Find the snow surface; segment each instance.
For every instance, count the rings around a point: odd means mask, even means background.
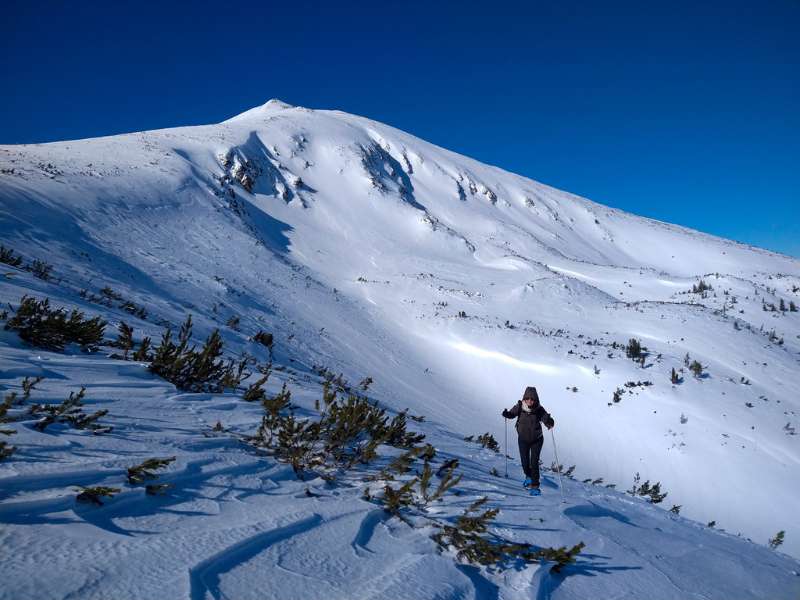
[[[230,351],[265,352],[247,339],[260,328],[275,333],[277,362],[288,367],[269,381],[273,392],[286,380],[296,402],[310,411],[321,390],[312,365],[326,366],[354,381],[373,376],[372,395],[385,406],[427,416],[417,427],[444,456],[459,457],[465,474],[458,496],[441,508],[453,512],[486,493],[500,510],[498,533],[543,546],[588,544],[578,563],[556,576],[547,565],[496,571],[464,565],[437,552],[427,530],[410,528],[361,498],[362,488],[297,481],[288,467],[251,452],[233,437],[210,431],[218,420],[235,433],[253,433],[260,410],[230,394],[185,394],[149,373],[144,365],[76,351],[49,353],[24,346],[11,331],[0,334],[0,378],[6,389],[18,391],[22,376],[45,376],[30,402],[59,401],[84,384],[91,408],[107,408],[114,431],[104,436],[53,427],[39,433],[27,423],[12,423],[17,454],[0,463],[1,598],[142,598],[449,597],[797,598],[799,587],[800,526],[796,517],[800,460],[798,444],[800,313],[763,310],[762,304],[800,303],[800,260],[608,208],[447,151],[377,122],[335,111],[315,111],[271,101],[220,124],[40,145],[0,146],[0,234],[4,246],[54,265],[55,281],[43,282],[25,271],[1,264],[0,302],[15,305],[25,293],[109,319],[108,336],[121,319],[133,325],[137,340],[194,315],[197,338],[220,326]],[[526,385],[537,385],[543,404],[555,416],[559,457],[578,480],[565,480],[566,504],[548,474],[542,498],[531,499],[520,490],[518,461],[509,461],[510,480],[488,474],[492,466],[503,473],[503,457],[461,439],[487,430],[503,440],[502,408],[512,406]],[[125,469],[150,456],[178,456],[163,479],[175,485],[168,495],[155,499],[124,483]],[[145,321],[78,295],[83,288],[97,295],[105,285],[149,311]],[[670,493],[660,508],[603,486],[629,488],[636,471]],[[120,486],[125,490],[101,509],[74,503],[74,485]],[[683,368],[686,353],[707,367],[707,377],[670,384],[670,370]],[[626,358],[622,346],[635,336],[649,349],[644,368]],[[786,530],[785,556],[764,545],[779,530]],[[714,288],[704,296],[688,292],[702,279]],[[554,460],[549,436],[542,455],[546,466]],[[239,333],[224,325],[233,315],[240,317]],[[619,404],[611,401],[616,388],[626,389]],[[628,382],[651,381],[653,385],[625,388]],[[681,504],[681,517],[663,510]]]

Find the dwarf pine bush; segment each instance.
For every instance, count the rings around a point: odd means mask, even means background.
[[[0,461],[10,457],[16,452],[16,447],[7,443],[6,441],[0,440]]]
[[[45,377],[39,376],[32,378],[26,376],[23,380],[21,385],[23,390],[23,402],[29,399],[32,391],[34,390],[36,385],[42,381]]]
[[[127,361],[128,353],[134,348],[133,329],[123,321],[121,321],[118,327],[118,336],[113,345],[123,351],[123,359]]]
[[[74,309],[68,314],[64,308],[51,309],[49,299],[40,300],[24,295],[14,316],[6,322],[5,329],[16,331],[21,339],[34,346],[55,351],[63,351],[67,344],[75,343],[86,349],[94,349],[101,344],[106,324],[99,316],[86,320],[82,312]]]
[[[144,362],[148,362],[154,360],[151,351],[151,341],[150,337],[144,337],[141,342],[139,348],[133,353],[132,358],[135,361]]]
[[[263,401],[266,397],[266,392],[263,388],[263,386],[267,381],[269,377],[269,373],[266,374],[255,382],[249,386],[243,395],[243,399],[248,402]]]
[[[52,273],[53,266],[39,259],[35,259],[31,265],[30,269],[33,275],[38,278],[44,281],[49,281],[51,277]]]
[[[627,357],[634,360],[639,360],[642,356],[645,349],[641,344],[639,340],[635,338],[631,338],[628,344],[625,348]]]
[[[694,359],[689,366],[689,370],[693,373],[694,377],[699,378],[703,376],[704,372],[704,368],[700,362]]]
[[[155,471],[166,467],[177,459],[175,456],[166,458],[151,458],[146,460],[140,464],[127,469],[127,475],[128,483],[132,485],[141,484],[148,480],[155,479],[158,475]]]
[[[34,428],[39,431],[43,431],[49,426],[55,423],[65,423],[77,429],[87,429],[97,435],[111,432],[114,427],[97,424],[98,420],[108,414],[108,410],[99,410],[89,415],[85,414],[82,409],[83,405],[82,401],[85,395],[85,389],[83,386],[78,393],[71,392],[68,398],[58,405],[41,404],[33,405],[30,410],[31,415],[43,415],[41,419],[35,423]]]
[[[96,504],[94,505],[102,506],[103,502],[100,498],[111,498],[122,490],[118,488],[103,486],[95,486],[91,487],[77,486],[80,492],[76,497],[77,502]]]
[[[21,267],[23,260],[20,255],[15,255],[13,249],[0,245],[0,262],[14,267]]]
[[[634,482],[631,489],[627,490],[628,493],[634,496],[646,497],[648,502],[655,504],[662,502],[667,497],[668,493],[666,492],[661,492],[660,482],[657,482],[651,485],[648,479],[644,483],[640,484],[640,474],[637,472],[634,477]]]
[[[145,487],[145,491],[147,495],[153,496],[162,495],[166,493],[166,491],[172,487],[172,485],[167,483],[163,483],[159,484],[147,484]]]
[[[709,291],[713,290],[713,287],[709,284],[708,284],[701,278],[698,284],[694,284],[692,287],[691,293],[698,294],[704,294]]]
[[[768,543],[770,548],[774,550],[783,544],[785,536],[785,531],[782,530],[777,532],[777,533],[774,537],[769,539]]]
[[[269,397],[255,383],[248,391],[253,400],[260,399],[264,412],[260,426],[249,442],[272,453],[279,459],[291,464],[298,477],[303,478],[306,471],[313,471],[326,478],[333,478],[359,464],[366,465],[378,457],[378,446],[384,445],[407,449],[416,457],[424,455],[432,457],[436,452],[429,446],[417,447],[425,435],[407,431],[406,412],[401,412],[390,419],[386,411],[364,397],[349,392],[343,399],[327,380],[323,387],[323,406],[318,418],[301,419],[295,416],[290,400],[291,395],[285,384],[277,396]]]
[[[475,442],[479,443],[482,447],[499,453],[499,445],[493,436],[489,431],[474,438]],[[473,441],[473,436],[468,436],[464,441]]]
[[[223,341],[217,328],[212,332],[198,351],[196,345],[190,345],[192,336],[192,318],[190,314],[181,327],[177,341],[173,341],[171,329],[167,328],[163,334],[159,346],[155,348],[149,370],[172,383],[180,390],[194,392],[210,392],[219,393],[228,388],[236,388],[244,376],[248,357],[243,357],[236,367],[232,358],[227,361],[222,360]]]
[[[453,549],[458,559],[474,564],[503,566],[518,561],[529,562],[550,561],[555,563],[551,570],[557,572],[566,565],[573,563],[585,545],[582,541],[569,549],[565,547],[536,549],[529,544],[513,542],[492,534],[489,529],[498,513],[499,509],[488,509],[480,511],[489,498],[483,497],[470,505],[456,520],[454,524],[436,524],[438,531],[432,537],[442,550]]]
[[[318,417],[298,418],[291,402],[291,394],[284,383],[280,392],[270,398],[259,385],[251,386],[254,400],[259,399],[264,410],[259,428],[254,435],[245,439],[249,444],[266,451],[280,461],[290,464],[298,478],[303,479],[309,471],[330,482],[354,467],[367,467],[376,460],[381,446],[392,446],[405,450],[390,460],[385,468],[372,467],[374,474],[359,480],[384,482],[375,496],[367,486],[363,495],[364,500],[378,503],[388,513],[408,523],[411,516],[429,519],[437,530],[434,538],[442,549],[455,548],[458,558],[477,564],[501,566],[521,561],[552,561],[554,571],[572,562],[584,546],[580,543],[570,548],[551,548],[537,549],[527,544],[513,543],[489,532],[489,526],[499,510],[491,509],[477,513],[485,498],[472,506],[452,524],[439,517],[432,517],[425,509],[430,503],[441,501],[448,492],[457,493],[454,489],[461,480],[457,459],[446,460],[436,469],[431,465],[437,454],[430,444],[421,445],[424,435],[408,431],[405,410],[390,418],[383,409],[348,386],[341,376],[334,377],[325,369],[322,402]],[[411,473],[417,461],[423,461],[422,467]],[[479,436],[490,445],[491,436]]]

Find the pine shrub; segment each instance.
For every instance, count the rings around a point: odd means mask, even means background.
[[[162,495],[166,493],[166,491],[172,487],[172,485],[167,483],[163,483],[159,484],[147,484],[145,487],[145,491],[147,495],[153,496]]]
[[[107,409],[99,410],[89,415],[85,414],[82,409],[83,405],[82,401],[85,395],[85,389],[83,386],[78,393],[71,392],[68,398],[58,405],[42,404],[33,405],[30,410],[32,415],[44,415],[34,426],[36,430],[43,431],[49,426],[55,423],[65,423],[77,429],[87,429],[97,435],[111,432],[114,427],[98,424],[97,421],[108,414]]]
[[[23,380],[21,385],[23,390],[23,402],[29,399],[32,391],[34,390],[36,385],[42,381],[45,377],[39,376],[32,378],[26,376]]]
[[[237,370],[231,358],[227,362],[222,359],[223,341],[217,328],[208,337],[200,350],[194,345],[190,345],[192,336],[192,318],[190,314],[181,327],[176,344],[173,340],[171,329],[167,328],[163,334],[159,346],[155,348],[149,370],[172,383],[180,390],[192,392],[208,392],[221,393],[225,388],[237,387],[244,374],[244,369],[247,362],[246,357],[241,360]]]
[[[484,497],[472,503],[456,520],[454,524],[437,525],[438,531],[432,537],[439,547],[443,550],[451,548],[455,550],[457,558],[472,564],[503,566],[513,564],[519,561],[528,562],[549,561],[555,563],[551,569],[557,573],[565,566],[574,562],[577,556],[585,546],[582,541],[571,548],[535,548],[529,544],[512,542],[491,533],[489,529],[498,513],[499,509],[489,509],[479,512],[488,499]]]
[[[15,255],[13,249],[0,245],[0,262],[14,267],[21,267],[23,260],[20,255]]]
[[[777,532],[777,533],[774,537],[769,539],[768,543],[770,548],[774,550],[783,544],[785,536],[785,531],[782,530]]]
[[[16,402],[17,397],[17,393],[12,391],[5,395],[2,402],[0,402],[0,423],[9,421],[8,411]]]
[[[154,479],[158,477],[155,471],[166,467],[177,459],[175,456],[166,458],[151,458],[146,460],[140,464],[127,469],[127,479],[129,484],[134,485],[141,484],[148,480]]]
[[[704,294],[708,291],[714,290],[710,284],[708,284],[702,279],[700,279],[699,283],[692,286],[691,292],[697,294]]]
[[[49,281],[51,277],[52,273],[53,266],[41,260],[35,259],[31,265],[31,271],[34,276],[44,281]]]
[[[493,436],[488,432],[476,437],[476,442],[480,444],[482,448],[486,448],[495,452],[499,452],[499,445]]]
[[[13,455],[16,451],[16,447],[7,443],[6,441],[0,440],[0,461],[4,460],[9,457]]]
[[[133,353],[132,358],[134,361],[143,362],[148,362],[153,360],[153,356],[151,352],[151,337],[144,337],[141,342],[139,348]]]
[[[111,498],[122,490],[117,488],[102,486],[95,486],[91,487],[77,486],[80,491],[76,498],[78,502],[94,504],[100,506],[104,504],[101,498]]]
[[[646,349],[642,346],[640,341],[635,338],[631,338],[628,344],[625,348],[627,357],[634,360],[639,360]]]
[[[248,402],[263,401],[266,397],[266,393],[262,386],[266,383],[269,377],[269,374],[265,375],[249,386],[243,395],[243,399]]]
[[[106,323],[100,316],[85,320],[83,312],[74,309],[68,314],[64,308],[52,309],[48,298],[38,301],[34,297],[23,296],[14,316],[6,322],[5,329],[16,331],[21,339],[36,347],[57,351],[63,351],[67,343],[75,343],[86,349],[95,349],[102,341]]]
[[[257,342],[271,350],[273,346],[274,342],[273,334],[260,330],[252,337],[253,341]]]
[[[661,502],[667,497],[668,493],[666,492],[661,493],[661,485],[659,481],[651,485],[648,479],[640,485],[640,474],[637,472],[634,477],[634,482],[632,488],[626,492],[634,496],[646,497],[649,503],[657,504]]]
[[[123,359],[127,361],[128,353],[134,348],[133,329],[123,321],[121,321],[118,327],[118,336],[113,345],[123,351]]]
[[[704,368],[700,362],[694,359],[689,366],[690,370],[696,378],[701,378],[704,373]]]

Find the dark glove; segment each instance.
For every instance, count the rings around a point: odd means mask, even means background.
[[[555,424],[554,419],[550,418],[546,425],[548,429],[552,429],[553,428]]]
[[[510,418],[507,408],[502,411],[502,416],[507,419]]]

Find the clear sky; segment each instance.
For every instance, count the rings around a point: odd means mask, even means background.
[[[274,97],[302,106],[339,109],[380,120],[442,146],[608,205],[800,257],[800,0],[604,2],[390,2],[213,1],[53,2],[6,0],[0,21],[0,144],[71,139],[166,127],[217,122]]]

